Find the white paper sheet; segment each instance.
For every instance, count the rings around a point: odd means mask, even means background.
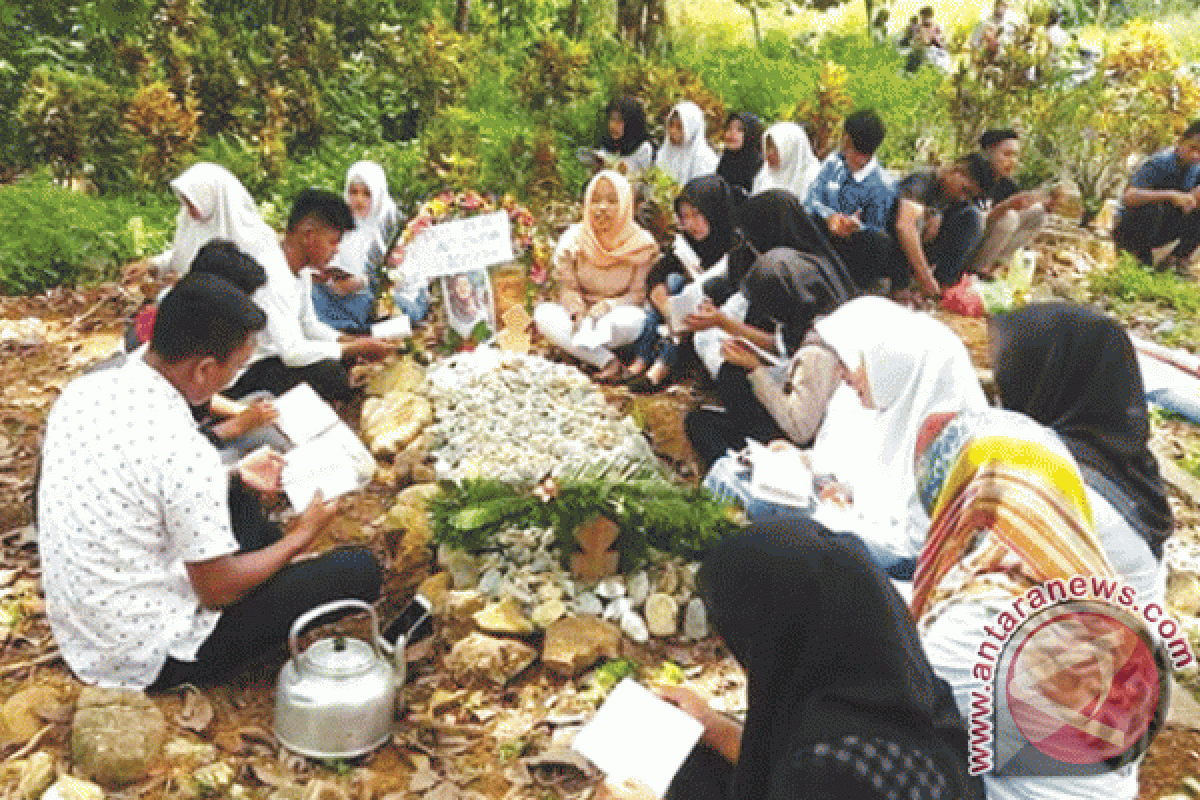
[[[411,323],[407,316],[399,312],[397,315],[388,319],[375,323],[371,327],[371,335],[376,338],[383,339],[403,339],[409,337],[412,333]]]
[[[575,737],[572,747],[606,773],[609,782],[618,783],[634,777],[644,782],[660,797],[664,796],[671,781],[704,732],[699,721],[662,699],[627,677],[616,686],[593,718]]]
[[[690,330],[686,322],[687,317],[697,311],[706,296],[703,291],[703,287],[696,281],[684,287],[680,292],[668,298],[667,321],[672,332],[681,333]]]
[[[294,448],[285,455],[285,463],[281,477],[283,488],[293,508],[302,511],[308,507],[316,491],[320,489],[327,500],[362,488],[371,476],[368,472],[364,481],[362,453],[370,457],[355,434],[348,427],[339,424],[317,437]]]
[[[340,422],[336,412],[306,383],[301,383],[274,400],[273,404],[278,413],[275,425],[297,446],[311,440],[324,431]]]

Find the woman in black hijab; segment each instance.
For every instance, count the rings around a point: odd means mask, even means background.
[[[786,190],[773,189],[750,197],[738,209],[738,243],[730,254],[726,274],[706,283],[705,292],[714,301],[703,303],[693,319],[697,328],[719,327],[731,336],[721,344],[722,361],[714,375],[722,410],[700,409],[685,416],[686,434],[705,471],[729,449],[741,450],[749,439],[762,443],[785,437],[802,446],[807,445],[824,411],[823,405],[799,420],[788,407],[788,396],[798,381],[814,392],[814,401],[826,402],[832,389],[824,371],[813,368],[830,360],[816,349],[799,352],[815,316],[829,313],[857,293],[843,262],[813,222],[798,198]],[[717,307],[724,297],[739,289],[748,303],[744,322],[737,323]],[[737,340],[743,338],[784,358],[781,367],[774,367]],[[757,338],[745,334],[746,329],[760,334]]]
[[[753,182],[763,163],[762,144],[763,124],[757,116],[748,112],[734,112],[727,117],[724,133],[724,150],[718,163],[717,172],[728,183],[735,193],[735,199],[739,202],[747,197],[752,190]]]
[[[1123,328],[1111,318],[1090,308],[1064,303],[1034,304],[1011,314],[993,318],[990,328],[996,380],[1004,407],[1024,413],[1057,432],[1078,463],[1096,515],[1097,531],[1114,565],[1142,594],[1157,581],[1163,543],[1173,530],[1173,520],[1155,458],[1148,448],[1149,424],[1142,380],[1133,345]]]
[[[605,109],[597,149],[610,157],[617,157],[625,164],[629,172],[638,173],[647,169],[653,164],[654,146],[648,135],[644,109],[638,99],[630,96],[622,96],[609,103]]]
[[[903,600],[853,535],[831,533],[807,518],[792,524],[754,528],[722,542],[706,559],[697,580],[712,626],[748,674],[747,715],[737,746],[721,748],[736,757],[736,764],[725,762],[706,746],[698,747],[673,782],[667,798],[733,798],[748,800],[905,797],[965,800],[983,797],[981,783],[967,773],[967,733],[948,686],[933,673]],[[687,692],[676,689],[663,694],[706,724],[706,741],[718,743],[730,724]]]

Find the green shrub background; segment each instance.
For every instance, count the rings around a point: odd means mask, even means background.
[[[72,4],[51,0],[35,6],[0,6],[9,36],[0,38],[0,180],[0,282],[0,291],[11,293],[110,277],[149,242],[165,241],[173,229],[175,203],[166,185],[169,178],[199,160],[221,162],[243,181],[272,223],[278,225],[296,191],[312,184],[340,190],[347,166],[366,157],[384,164],[392,193],[405,210],[442,187],[512,193],[533,206],[576,199],[588,174],[574,149],[595,143],[602,109],[624,81],[632,81],[652,111],[651,130],[661,140],[664,110],[687,95],[701,102],[714,122],[733,110],[752,110],[768,122],[789,117],[806,124],[816,97],[879,110],[890,130],[880,157],[890,166],[903,167],[921,152],[953,157],[964,122],[1009,124],[1033,113],[1019,103],[987,102],[1009,90],[971,83],[983,112],[955,107],[953,80],[929,67],[908,75],[898,51],[855,32],[793,35],[771,29],[758,46],[726,24],[676,29],[653,53],[642,54],[613,37],[612,2],[580,0],[582,35],[573,39],[565,33],[568,0],[474,0],[469,35],[460,35],[447,22],[454,9],[450,0],[316,0],[308,5],[269,0],[86,0]],[[1067,157],[1051,149],[1030,154],[1028,168],[1039,178],[1061,171]],[[1172,120],[1149,132],[1141,146],[1170,139]],[[833,86],[824,77],[830,64],[845,66],[845,84]],[[137,242],[128,228],[131,217],[140,217],[143,232]]]

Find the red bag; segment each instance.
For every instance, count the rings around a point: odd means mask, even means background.
[[[941,305],[944,310],[967,317],[985,317],[985,310],[982,298],[976,290],[977,276],[969,274],[964,276],[957,284],[943,291]]]

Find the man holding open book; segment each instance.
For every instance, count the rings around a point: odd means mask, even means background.
[[[216,450],[198,429],[189,406],[202,405],[236,373],[255,348],[256,334],[266,326],[265,315],[243,292],[215,274],[193,274],[182,279],[161,302],[148,352],[120,366],[82,376],[65,389],[48,418],[37,499],[38,527],[48,617],[64,658],[80,680],[105,686],[141,688],[223,680],[284,639],[293,620],[309,609],[338,597],[376,598],[380,584],[380,567],[368,550],[341,550],[295,564],[291,563],[335,517],[337,505],[315,497],[290,531],[251,550],[242,541],[239,521],[231,521],[227,475]],[[240,462],[235,479],[254,491],[278,491],[281,465],[276,455],[263,451]]]

